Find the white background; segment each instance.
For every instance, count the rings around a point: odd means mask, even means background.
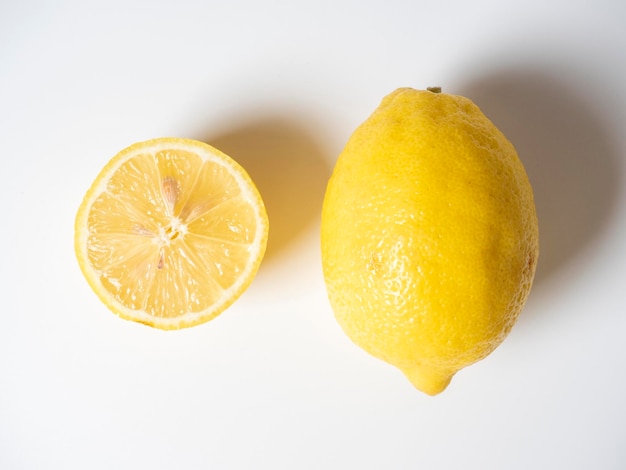
[[[3,1],[0,5],[0,130],[2,223],[0,353],[0,469],[626,469],[626,164],[626,7],[621,0],[567,1],[309,1],[154,1],[111,0],[105,1]],[[445,393],[433,398],[416,391],[398,371],[354,347],[335,322],[326,299],[319,258],[319,214],[327,177],[348,136],[375,108],[383,96],[399,86],[433,87],[472,98],[515,144],[534,184],[540,221],[541,253],[535,285],[524,313],[506,341],[488,358],[460,372]],[[212,322],[184,331],[163,332],[116,318],[99,302],[82,277],[73,254],[73,221],[84,192],[110,157],[131,143],[161,135],[202,139],[229,153],[248,169],[266,199],[272,225],[268,253],[253,285],[231,308]]]

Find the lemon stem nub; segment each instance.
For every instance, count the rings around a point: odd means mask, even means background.
[[[410,369],[401,369],[402,371],[412,384],[419,390],[429,395],[436,395],[444,391],[449,384],[454,374],[454,373],[447,370],[442,370],[424,366],[416,366]]]
[[[427,91],[434,93],[440,93],[442,92],[442,88],[440,87],[427,87]]]

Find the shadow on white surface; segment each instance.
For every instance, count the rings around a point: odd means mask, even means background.
[[[313,222],[319,217],[326,186],[331,170],[328,160],[321,146],[311,132],[287,116],[280,116],[269,115],[245,120],[217,134],[196,136],[198,139],[206,142],[228,154],[245,168],[257,186],[265,203],[270,221],[270,229],[267,249],[264,264],[290,244]]]
[[[620,185],[620,161],[616,145],[610,136],[609,116],[593,103],[594,96],[593,83],[584,90],[574,86],[562,71],[536,66],[519,65],[476,78],[462,87],[459,93],[472,99],[512,142],[525,166],[534,191],[540,229],[540,254],[534,288],[542,288],[553,275],[567,269],[573,260],[590,250],[594,241],[602,235],[615,215]]]

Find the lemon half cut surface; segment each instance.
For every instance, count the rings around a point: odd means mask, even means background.
[[[78,211],[75,223],[75,250],[80,267],[90,286],[109,309],[121,317],[161,329],[178,329],[203,323],[216,317],[235,301],[249,285],[257,272],[265,251],[268,234],[268,219],[261,196],[246,171],[231,158],[206,143],[182,138],[159,138],[135,144],[121,151],[102,170],[86,194]]]

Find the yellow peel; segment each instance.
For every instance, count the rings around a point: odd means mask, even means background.
[[[538,228],[532,190],[524,169],[511,143],[468,98],[443,93],[438,89],[424,92],[403,87],[388,95],[370,117],[353,133],[338,160],[327,188],[322,213],[321,241],[323,270],[330,302],[340,326],[359,347],[403,370],[414,385],[430,395],[443,391],[455,372],[487,356],[504,340],[522,309],[531,287],[538,256]]]

